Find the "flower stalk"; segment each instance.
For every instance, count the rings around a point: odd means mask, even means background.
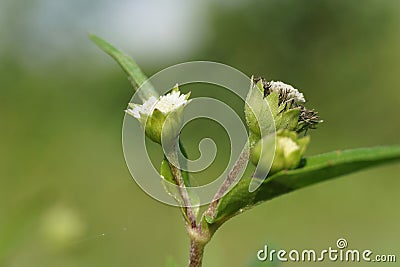
[[[180,169],[173,164],[174,163],[169,162],[169,165],[176,184],[178,185],[178,189],[180,197],[181,197],[184,211],[189,224],[190,224],[191,228],[196,228],[196,216],[193,210],[193,207],[185,184],[183,178],[182,174]],[[174,162],[178,162],[177,157],[177,148],[175,148],[168,158],[169,158]]]

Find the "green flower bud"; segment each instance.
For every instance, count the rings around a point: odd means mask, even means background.
[[[323,122],[319,118],[316,111],[306,109],[303,105],[306,101],[302,93],[290,85],[280,82],[271,81],[267,82],[262,78],[252,79],[252,84],[246,102],[245,110],[246,120],[248,126],[252,137],[251,143],[258,140],[265,135],[281,129],[286,129],[291,131],[295,131],[299,133],[305,131],[309,128],[315,129],[318,123]],[[275,124],[275,128],[271,129],[272,119]],[[267,103],[271,111],[268,111]]]
[[[269,175],[273,174],[279,171],[284,170],[293,169],[298,167],[306,149],[310,139],[308,135],[299,139],[297,132],[286,130],[280,130],[276,133],[275,142],[275,152],[272,164],[269,161],[273,158],[268,155],[273,151],[273,141],[272,134],[264,137],[255,145],[251,152],[251,161],[256,167],[260,160],[259,173],[265,173],[263,167],[267,168],[271,165]]]
[[[171,92],[157,99],[153,95],[141,105],[129,103],[129,107],[125,112],[139,120],[141,124],[145,129],[146,136],[155,142],[159,143],[175,139],[179,134],[183,121],[183,109],[190,101],[188,99],[191,93],[185,94],[181,94],[177,84]]]

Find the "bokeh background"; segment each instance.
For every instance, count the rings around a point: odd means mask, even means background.
[[[157,202],[140,190],[129,174],[124,161],[121,143],[123,112],[133,92],[124,74],[115,63],[92,44],[87,37],[87,32],[95,32],[133,56],[147,74],[151,75],[169,65],[192,60],[211,60],[231,65],[249,75],[253,74],[291,83],[303,91],[311,107],[317,109],[325,122],[318,130],[312,132],[312,142],[308,151],[309,155],[332,150],[368,146],[399,144],[400,84],[400,2],[395,0],[348,0],[188,1],[180,0],[120,1],[40,0],[23,1],[1,0],[0,6],[0,266],[10,267],[85,266],[165,266],[174,262],[179,266],[187,266],[188,241],[178,209]],[[204,266],[249,266],[256,256],[256,252],[266,244],[285,249],[323,249],[334,245],[339,237],[347,238],[350,247],[370,250],[384,254],[396,254],[400,261],[399,163],[362,172],[311,187],[269,202],[233,219],[218,231],[206,250]],[[340,266],[345,264],[325,262],[314,266]]]

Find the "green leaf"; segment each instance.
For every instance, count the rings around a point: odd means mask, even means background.
[[[382,164],[400,160],[400,146],[393,146],[391,147],[385,147],[365,148],[341,151],[336,151],[306,158],[300,168],[288,171],[287,170],[281,171],[267,178],[257,190],[251,193],[248,190],[251,178],[244,178],[223,197],[220,199],[213,217],[208,215],[203,218],[216,229],[224,222],[230,218],[260,203],[307,186],[331,179],[363,169]]]
[[[122,52],[101,38],[93,34],[89,34],[89,38],[100,48],[114,59],[122,68],[137,88],[144,86],[138,93],[140,98],[144,101],[153,96],[158,97],[158,94],[153,87],[149,82],[145,83],[148,79],[143,73],[139,67],[133,59]]]

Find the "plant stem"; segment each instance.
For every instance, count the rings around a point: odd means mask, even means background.
[[[190,249],[190,254],[189,267],[200,267],[202,266],[202,262],[204,251],[205,244],[203,244],[194,240],[191,240]]]
[[[235,164],[233,167],[230,171],[227,177],[215,195],[212,202],[205,213],[212,217],[213,217],[220,198],[227,192],[229,188],[236,180],[241,170],[245,167],[248,162],[249,158],[249,153],[250,155],[248,144],[246,144]]]
[[[200,221],[198,225],[191,228],[187,228],[191,240],[190,247],[190,254],[189,267],[201,267],[204,251],[205,245],[208,243],[212,236],[214,231],[210,231],[209,227],[203,228],[202,225],[202,221]],[[232,169],[229,173],[226,179],[221,186],[214,197],[212,202],[206,212],[208,214],[212,216],[215,212],[219,199],[225,194],[230,187],[236,180],[241,170],[245,167],[248,162],[249,158],[249,147],[246,145]]]
[[[176,147],[168,154],[170,168],[175,181],[178,186],[178,190],[183,202],[187,219],[188,219],[187,230],[190,237],[190,254],[189,267],[201,267],[205,246],[211,238],[214,232],[207,228],[209,227],[202,228],[202,221],[197,224],[195,215],[192,208],[190,198],[184,182],[180,168],[172,163],[170,162],[178,162],[177,157],[178,159]],[[238,176],[248,162],[249,158],[249,146],[246,144],[234,166],[217,192],[212,202],[206,212],[212,216],[214,215],[219,199],[227,192],[230,187],[236,180]]]
[[[186,215],[192,228],[196,228],[196,217],[192,208],[192,207],[189,195],[184,182],[181,171],[179,168],[169,161],[169,165],[173,176],[175,181],[178,186],[178,190],[183,202],[184,207]],[[170,160],[171,158],[173,162],[178,162],[177,157],[178,159],[176,150],[172,150],[175,152],[170,153]]]

